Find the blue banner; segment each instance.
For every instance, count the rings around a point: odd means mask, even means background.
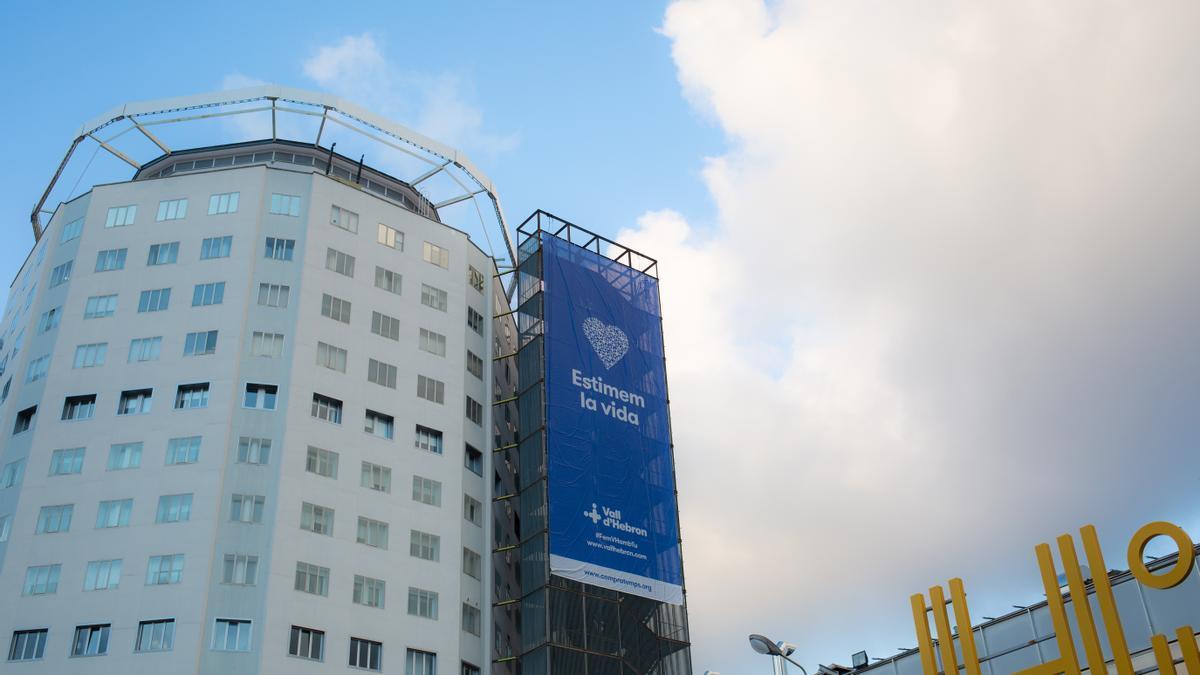
[[[657,279],[554,236],[542,234],[543,257],[546,382],[550,572],[569,579],[674,604],[683,603],[683,584]]]

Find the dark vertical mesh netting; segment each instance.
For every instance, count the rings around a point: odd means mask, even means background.
[[[549,591],[550,605],[549,604],[550,638],[553,643],[569,647],[584,648],[585,644],[584,635],[583,596],[579,594],[551,587]]]
[[[585,600],[585,612],[587,640],[587,648],[592,651],[615,655],[619,654],[620,643],[619,614],[617,603],[610,601],[588,596]]]

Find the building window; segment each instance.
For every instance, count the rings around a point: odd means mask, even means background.
[[[413,500],[436,507],[441,507],[441,497],[442,487],[440,482],[435,480],[416,475],[413,475]]]
[[[150,246],[147,262],[147,266],[152,266],[172,264],[177,262],[179,242],[169,242],[171,243],[154,244]]]
[[[375,286],[397,295],[401,294],[402,277],[399,273],[377,266],[375,269]]]
[[[481,579],[481,568],[482,564],[480,554],[464,546],[463,551],[463,572],[469,576],[476,579]]]
[[[139,622],[138,631],[135,646],[135,652],[146,652],[167,651],[172,649],[175,625],[174,618]]]
[[[112,471],[116,470],[133,469],[140,467],[140,463],[143,446],[142,442],[136,442],[132,443],[111,444],[106,467],[106,470]]]
[[[306,470],[307,472],[326,477],[336,479],[338,471],[339,453],[309,445],[307,448],[306,463]]]
[[[309,660],[323,661],[323,650],[325,635],[324,631],[292,625],[290,633],[288,651],[289,655]]]
[[[78,346],[75,352],[74,364],[73,368],[82,368],[95,367],[103,365],[105,359],[107,347],[107,343],[93,343]]]
[[[361,486],[370,489],[387,493],[390,493],[391,483],[391,469],[387,467],[363,461],[361,467]]]
[[[413,587],[409,587],[408,592],[408,614],[414,616],[432,619],[438,619],[438,593]]]
[[[461,675],[481,675],[481,671],[479,667],[473,665],[463,661]]]
[[[189,521],[193,495],[189,493],[185,494],[164,495],[159,497],[155,523],[165,523],[184,522]]]
[[[272,410],[276,410],[278,386],[276,385],[253,383],[247,383],[245,390],[243,401],[243,407],[253,409]]]
[[[483,316],[473,308],[469,307],[468,306],[467,319],[468,326],[475,332],[480,335],[483,335]]]
[[[440,536],[416,530],[410,530],[410,556],[422,559],[436,562],[440,560]]]
[[[218,330],[211,330],[188,333],[185,338],[184,356],[194,356],[214,354],[216,347],[218,334]]]
[[[332,537],[334,521],[334,509],[317,505],[303,501],[302,508],[301,529]]]
[[[91,296],[86,300],[85,307],[84,318],[89,319],[100,318],[112,316],[115,312],[117,307],[117,296],[116,294],[101,296]],[[169,294],[169,289],[166,289]]]
[[[131,515],[133,503],[132,499],[100,501],[98,509],[95,527],[101,529],[128,527]]]
[[[14,424],[13,435],[27,431],[31,428],[36,416],[37,405],[18,411]],[[0,487],[6,487],[1,480]]]
[[[225,286],[225,282],[215,282],[195,285],[192,300],[192,307],[205,306],[222,304]]]
[[[136,362],[157,360],[160,356],[162,336],[139,338],[131,340],[128,361],[131,363]]]
[[[341,424],[343,406],[342,401],[329,397],[320,394],[314,393],[312,401],[311,415],[316,418],[336,424]]]
[[[394,435],[394,420],[393,416],[388,415],[376,412],[368,409],[365,414],[364,431],[380,438],[387,440],[391,440]]]
[[[39,629],[35,630],[14,631],[8,657],[8,661],[25,661],[38,660],[43,658],[48,629]]]
[[[150,412],[152,403],[152,389],[139,389],[135,390],[126,390],[121,393],[117,414],[120,415],[127,415],[142,414]]]
[[[349,666],[372,671],[382,671],[382,643],[355,637],[350,637]]]
[[[284,340],[284,335],[280,333],[271,333],[259,331],[252,332],[251,351],[251,356],[274,358],[282,357]]]
[[[351,302],[323,293],[322,300],[321,315],[347,324],[350,322],[351,308]]]
[[[462,606],[462,630],[468,633],[479,637],[481,633],[481,612],[478,608],[464,602]]]
[[[355,263],[355,257],[332,248],[327,248],[326,268],[339,274],[352,278],[354,277]]]
[[[468,282],[470,286],[480,293],[484,291],[485,278],[483,274],[472,266],[468,266]]]
[[[107,654],[111,624],[100,624],[98,625],[85,625],[76,627],[73,647],[70,656],[95,656]]]
[[[56,533],[64,533],[69,531],[73,514],[73,504],[42,506],[40,508],[35,533],[39,534]]]
[[[303,562],[297,562],[295,578],[294,589],[298,591],[323,596],[328,596],[328,583],[330,572],[329,568],[318,566]]]
[[[28,383],[36,381],[45,377],[48,371],[49,355],[36,358],[30,362],[27,370],[26,381]]]
[[[209,392],[209,383],[196,383],[178,386],[174,404],[174,409],[187,409],[204,408],[208,406]]]
[[[467,369],[469,373],[477,378],[482,380],[483,368],[483,359],[469,350],[467,352]]]
[[[378,225],[377,242],[385,246],[402,251],[404,250],[404,233],[396,229],[387,226],[382,223]]]
[[[466,396],[465,412],[468,419],[477,425],[482,425],[482,419],[483,411],[482,404],[468,396]]]
[[[109,590],[118,589],[122,568],[122,559],[114,559],[106,560],[89,561],[86,567],[83,591]]]
[[[355,574],[354,579],[352,602],[370,607],[383,608],[385,604],[385,591],[386,585],[385,581]]]
[[[250,651],[251,643],[252,622],[248,620],[217,618],[215,624],[212,645],[212,649],[216,651],[225,651],[246,652]]]
[[[136,205],[122,206],[108,208],[105,224],[106,228],[118,227],[132,225],[136,217]]]
[[[293,261],[296,240],[271,237],[266,237],[264,258],[282,261]]]
[[[357,530],[356,541],[358,543],[386,550],[388,547],[388,524],[384,522],[371,519],[359,516],[357,522]]]
[[[142,291],[139,296],[138,313],[162,311],[168,309],[169,305],[171,290],[170,288],[157,289]]]
[[[147,569],[146,585],[167,585],[180,583],[184,562],[184,554],[170,554],[172,555],[150,556]]]
[[[74,266],[74,261],[67,261],[50,271],[50,288],[63,285],[68,281],[71,281],[71,270]]]
[[[116,271],[124,269],[127,255],[127,248],[100,250],[97,255],[97,259],[94,271],[97,272]]]
[[[8,541],[11,529],[11,515],[0,516],[0,543]]]
[[[299,217],[300,201],[300,196],[275,193],[271,195],[270,208],[270,213],[280,215],[295,217]]]
[[[23,596],[55,594],[57,590],[61,568],[61,564],[51,564],[53,565],[33,566],[28,568],[22,592]]]
[[[55,307],[45,312],[40,316],[37,329],[37,334],[43,334],[57,327],[59,323],[62,313],[61,307]]]
[[[437,659],[436,654],[408,648],[406,662],[406,675],[437,675]]]
[[[470,445],[468,443],[465,447],[465,466],[473,473],[482,476],[483,468],[483,453]]]
[[[73,240],[81,236],[84,220],[82,217],[67,223],[63,226],[60,240],[60,244]]]
[[[226,258],[231,256],[232,236],[223,236],[221,237],[206,238],[202,240],[200,260]]]
[[[65,399],[61,420],[84,420],[94,418],[96,403],[96,394],[86,395],[70,396]]]
[[[19,485],[23,476],[25,461],[24,459],[19,459],[8,463],[0,474],[0,489],[5,489],[15,487]]]
[[[437,310],[446,312],[448,304],[448,295],[446,291],[430,286],[426,284],[422,284],[421,299],[422,304]]]
[[[282,285],[265,283],[259,283],[258,301],[258,305],[276,308],[285,308],[289,305],[290,291],[290,287],[286,285]]]
[[[73,265],[73,260],[64,263],[53,268],[50,279],[49,287],[53,288],[70,281]]]
[[[231,498],[231,522],[236,522],[254,524],[261,523],[265,504],[265,497],[260,495],[233,494]]]
[[[50,476],[63,475],[69,475],[81,473],[85,455],[85,448],[81,447],[75,448],[53,450],[49,472]]]
[[[448,250],[429,242],[424,242],[423,249],[423,259],[427,262],[443,268],[448,268]]]
[[[442,404],[444,401],[445,383],[435,379],[422,375],[418,375],[417,384],[417,396],[435,403]]]
[[[368,364],[368,381],[392,389],[396,389],[397,371],[397,367],[389,364],[378,361],[372,358]]]
[[[252,437],[241,436],[239,440],[237,459],[238,463],[257,465],[264,465],[269,463],[269,457],[272,445],[272,440],[268,438]]]
[[[322,342],[318,342],[317,349],[317,365],[332,369],[341,372],[346,372],[347,352],[343,349]]]
[[[181,219],[186,218],[188,200],[185,198],[181,199],[160,201],[156,217],[156,221],[163,221]]]
[[[223,583],[235,585],[254,586],[256,582],[258,556],[239,554],[224,554]]]
[[[330,224],[351,232],[357,233],[359,217],[357,213],[347,210],[336,205],[331,207]]]
[[[443,435],[441,431],[419,425],[415,425],[414,445],[417,449],[426,451],[441,455],[443,452]]]
[[[239,192],[233,192],[231,193],[224,193],[214,194],[210,196],[208,211],[208,215],[213,215],[231,213],[237,213],[240,194]]]
[[[446,352],[446,336],[423,328],[419,328],[419,348],[422,350],[438,356],[445,356]]]
[[[482,527],[483,510],[481,502],[468,495],[464,495],[464,519],[473,524]]]
[[[172,465],[192,464],[197,462],[201,444],[202,436],[193,436],[189,437],[180,437],[168,439],[166,458],[166,465]]]
[[[399,340],[400,325],[400,321],[393,317],[376,312],[372,312],[371,331],[372,333],[397,341]]]

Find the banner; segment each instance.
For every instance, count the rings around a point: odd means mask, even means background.
[[[550,572],[569,579],[674,604],[683,603],[683,586],[657,279],[556,237],[542,234],[543,257],[546,381]]]

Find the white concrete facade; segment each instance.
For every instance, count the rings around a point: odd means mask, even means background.
[[[213,673],[340,672],[351,668],[351,639],[381,643],[380,672],[430,672],[405,666],[436,661],[436,672],[447,674],[489,670],[492,628],[489,589],[492,529],[493,367],[493,316],[506,311],[492,260],[463,233],[311,168],[267,163],[104,185],[60,207],[12,285],[1,331],[0,471],[9,466],[0,494],[0,633],[6,673]],[[138,651],[140,623],[173,619],[171,649]],[[89,561],[122,560],[117,588],[83,590]],[[148,584],[151,556],[183,555],[178,583]],[[293,626],[324,632],[320,660],[291,654]],[[298,562],[329,570],[326,594],[296,590]],[[161,496],[191,494],[190,515],[179,522],[158,522]],[[382,608],[354,602],[356,575],[386,582]],[[100,502],[132,499],[127,525],[98,527]],[[253,556],[258,567],[250,583],[227,583],[226,556]],[[332,510],[332,534],[302,530],[304,503]],[[55,450],[85,448],[80,472],[50,475]],[[170,439],[201,437],[195,462],[167,463]],[[261,496],[262,522],[235,522],[234,495]],[[117,415],[123,391],[153,390],[148,413]],[[360,517],[387,524],[387,549],[358,542]],[[437,619],[410,614],[410,588],[437,593]],[[113,444],[142,443],[138,467],[119,469],[109,461]],[[247,385],[277,387],[275,410],[246,407]],[[410,554],[411,531],[438,536],[438,561]],[[185,356],[187,334],[217,330],[214,353]],[[265,464],[239,460],[242,438],[271,440]],[[96,396],[90,419],[64,420],[67,396]],[[207,384],[204,407],[176,409],[179,386]],[[342,401],[340,424],[313,416],[314,394]],[[414,475],[440,483],[440,506],[414,500]],[[157,359],[131,362],[131,340],[162,337]],[[309,447],[337,453],[336,477],[311,470]],[[163,311],[138,311],[142,291],[171,288],[169,305]],[[363,462],[390,469],[390,490],[363,486]],[[192,306],[197,284],[224,283],[221,304]],[[67,531],[38,533],[39,522],[53,530],[51,506],[71,504],[73,514]],[[392,417],[392,439],[363,431],[368,410]],[[112,316],[84,318],[89,297],[117,295]],[[104,364],[77,368],[77,348],[105,343]],[[441,454],[415,447],[417,426],[442,432]],[[283,335],[279,355],[255,355],[255,333]],[[151,245],[179,243],[174,263],[147,265]],[[232,236],[228,257],[200,258],[204,240]],[[123,268],[96,272],[100,251],[125,249]],[[324,316],[325,295],[349,302],[348,322]],[[443,383],[442,403],[418,397],[419,376]],[[109,626],[103,645],[76,642],[78,627]],[[157,221],[161,203],[186,198],[186,217]],[[236,212],[208,214],[211,197],[238,193]],[[131,225],[106,227],[112,208],[137,206]],[[290,261],[268,255],[267,238],[294,241]],[[345,350],[345,372],[318,364],[329,355],[321,343]],[[376,267],[401,275],[399,293],[378,287]],[[334,207],[357,214],[357,233],[333,224]],[[60,565],[52,593],[29,568]],[[379,224],[403,233],[403,248],[378,243]],[[422,303],[424,285],[445,293],[445,310]],[[478,634],[463,628],[463,605],[480,610]],[[387,365],[381,385],[367,380],[371,359]],[[45,375],[27,382],[31,362],[48,355]],[[69,280],[51,287],[56,268],[72,260]],[[480,556],[479,569],[464,570],[464,548]],[[480,503],[478,522],[468,521],[464,499]],[[83,219],[79,235],[64,241],[64,228]],[[466,466],[467,445],[482,453],[478,465]],[[57,310],[57,326],[38,332],[49,311]],[[239,582],[247,560],[235,557],[231,569]],[[36,658],[13,658],[31,654],[28,640],[43,641]],[[354,257],[353,277],[328,267],[345,268],[346,256]],[[287,286],[287,305],[277,301],[279,291],[262,285]],[[482,376],[470,370],[468,353],[482,362]],[[37,405],[29,429],[17,417]],[[469,400],[479,404],[477,422],[468,418]],[[469,310],[483,319],[469,326]]]

